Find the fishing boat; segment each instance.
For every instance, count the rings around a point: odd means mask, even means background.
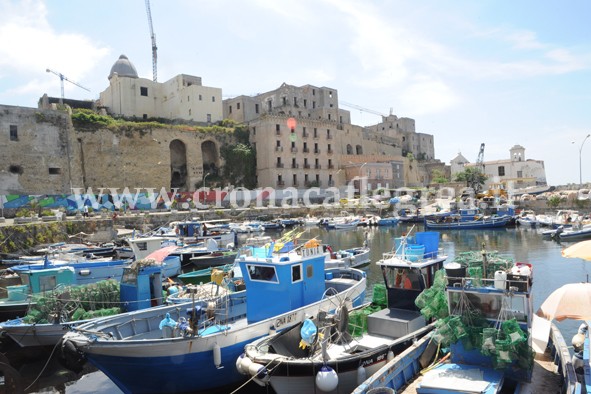
[[[131,262],[127,260],[99,261],[92,260],[69,264],[52,264],[52,260],[47,257],[43,263],[25,264],[11,267],[9,270],[20,277],[20,284],[14,284],[7,287],[7,297],[0,300],[0,321],[8,320],[25,315],[28,308],[31,304],[30,295],[52,290],[58,286],[73,285],[83,285],[109,279],[121,280],[124,268]]]
[[[330,245],[325,245],[325,249],[328,254],[325,264],[325,268],[333,268],[337,267],[348,268],[357,268],[369,264],[370,260],[370,248],[365,246],[338,250],[335,253]]]
[[[332,310],[319,310],[314,319],[302,320],[299,325],[271,336],[258,339],[245,347],[245,352],[237,361],[237,369],[260,384],[270,384],[276,393],[311,393],[316,392],[349,393],[368,376],[372,375],[389,360],[429,333],[433,328],[422,316],[414,301],[423,290],[431,287],[446,258],[438,249],[439,232],[418,232],[412,237],[400,237],[393,252],[386,253],[377,263],[383,273],[384,285],[374,285],[373,305],[368,308],[351,311],[347,305],[340,305]]]
[[[237,258],[247,290],[239,291],[215,299],[161,307],[127,313],[81,325],[64,336],[64,344],[70,344],[83,353],[89,361],[101,370],[123,391],[148,393],[205,391],[238,384],[247,379],[235,369],[235,361],[248,343],[273,332],[287,329],[321,308],[327,308],[347,298],[353,306],[361,305],[365,297],[366,274],[358,269],[324,269],[325,255],[319,242],[309,241],[299,246],[281,244],[277,251],[274,245],[249,248]]]
[[[92,319],[163,304],[162,292],[157,290],[162,288],[161,266],[150,260],[143,260],[135,263],[125,268],[121,282],[112,279],[81,286],[62,286],[47,292],[36,294],[28,313],[21,318],[13,319],[0,324],[0,333],[10,338],[21,347],[46,346],[55,346],[70,328],[87,322]]]
[[[210,267],[202,269],[184,273],[176,277],[184,284],[196,284],[207,283],[211,281],[212,274],[214,270],[219,270],[223,273],[228,273],[234,269],[234,263],[230,263],[222,266],[214,267]]]
[[[189,258],[192,265],[199,269],[219,266],[233,262],[236,258],[238,252],[234,250],[219,250],[213,251],[208,254]]]
[[[558,241],[578,241],[586,239],[591,239],[591,224],[587,224],[580,227],[565,228],[561,227],[558,228],[550,234],[552,238]]]
[[[400,220],[401,219],[397,216],[390,216],[386,217],[382,217],[378,220],[377,225],[380,226],[393,226],[397,224]]]
[[[444,230],[467,229],[485,229],[506,227],[512,220],[512,216],[499,216],[481,217],[471,220],[460,220],[452,216],[448,216],[439,221],[433,220],[425,220],[425,227],[431,229]]]
[[[531,294],[533,282],[532,264],[516,263],[507,271],[495,271],[494,278],[455,273],[447,279],[447,285],[444,289],[449,315],[436,323],[437,328],[430,337],[423,338],[362,383],[354,390],[354,394],[366,393],[374,389],[386,392],[407,393],[464,393],[469,392],[492,393],[508,392],[521,393],[583,393],[581,381],[589,382],[589,367],[585,368],[578,381],[576,368],[562,334],[555,325],[534,315]],[[450,352],[445,356],[440,356],[438,347],[450,346]],[[580,366],[589,364],[588,352],[581,358]],[[581,335],[588,345],[589,338],[584,329]],[[583,353],[581,341],[578,348]]]

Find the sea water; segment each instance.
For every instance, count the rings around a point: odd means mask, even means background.
[[[440,246],[448,257],[448,262],[461,252],[486,250],[496,251],[502,256],[511,258],[516,262],[525,262],[533,264],[533,296],[534,312],[538,310],[541,304],[552,291],[567,283],[586,281],[591,273],[591,263],[580,259],[569,259],[562,257],[561,250],[570,244],[560,244],[552,240],[543,238],[539,230],[519,227],[482,230],[440,230]],[[331,244],[334,251],[361,246],[366,238],[371,249],[371,263],[364,268],[368,274],[368,300],[372,297],[372,285],[383,281],[381,273],[375,262],[381,258],[383,252],[391,252],[394,247],[394,238],[417,231],[423,231],[422,225],[413,225],[400,223],[393,227],[359,228],[351,230],[327,230],[320,228],[309,228],[301,238],[302,240],[316,237],[326,244]],[[109,394],[122,392],[101,372],[93,372],[66,386],[64,392],[70,394],[89,393],[100,393]],[[562,331],[568,344],[580,325],[579,321],[564,321],[557,324]],[[272,389],[259,387],[255,384],[251,384],[240,393],[271,393]]]

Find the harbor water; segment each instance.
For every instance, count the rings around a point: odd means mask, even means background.
[[[516,227],[485,230],[454,230],[440,231],[440,246],[449,257],[447,261],[452,261],[460,252],[485,250],[496,251],[502,256],[511,258],[516,262],[527,262],[533,264],[533,285],[534,311],[536,311],[547,296],[554,290],[567,283],[587,281],[591,272],[591,263],[580,259],[568,259],[561,256],[561,249],[571,244],[560,244],[552,240],[543,238],[540,232],[534,229]],[[332,246],[334,250],[361,246],[366,239],[371,249],[371,263],[364,268],[368,274],[368,298],[371,299],[373,283],[383,283],[381,272],[374,263],[382,257],[382,253],[391,251],[394,246],[394,239],[410,232],[423,231],[422,225],[399,224],[393,227],[358,228],[353,230],[327,230],[315,227],[308,228],[302,239],[306,239],[315,237]],[[85,393],[99,393],[110,394],[122,392],[104,375],[99,371],[82,376],[78,381],[72,382],[58,388],[47,388],[40,392],[47,393],[56,392],[72,394]],[[572,337],[576,332],[580,322],[576,321],[566,321],[557,323],[569,344]],[[273,393],[272,388],[262,388],[253,383],[237,392],[243,393]]]

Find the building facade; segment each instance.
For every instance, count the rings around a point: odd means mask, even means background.
[[[182,74],[162,83],[139,77],[133,65],[125,55],[121,55],[112,67],[108,77],[109,85],[106,90],[100,93],[99,107],[105,108],[109,115],[142,119],[159,118],[176,119],[201,123],[213,123],[222,120],[222,90],[218,88],[203,86],[200,77]]]

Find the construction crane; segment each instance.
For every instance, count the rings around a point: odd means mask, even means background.
[[[338,101],[340,105],[352,108],[365,112],[384,117],[387,117],[388,115],[369,109],[353,104],[342,101]],[[393,110],[391,107],[390,111],[390,115],[392,114]]]
[[[60,105],[63,105],[64,101],[64,80],[69,82],[85,90],[90,92],[90,89],[87,88],[67,78],[61,73],[54,71],[50,69],[46,69],[46,72],[50,72],[56,75],[60,78],[61,86],[61,90]]]
[[[146,9],[147,13],[150,32],[152,47],[152,51],[153,73],[153,81],[156,82],[157,80],[157,50],[156,39],[153,27],[152,18],[151,19],[150,0],[145,0]]]

